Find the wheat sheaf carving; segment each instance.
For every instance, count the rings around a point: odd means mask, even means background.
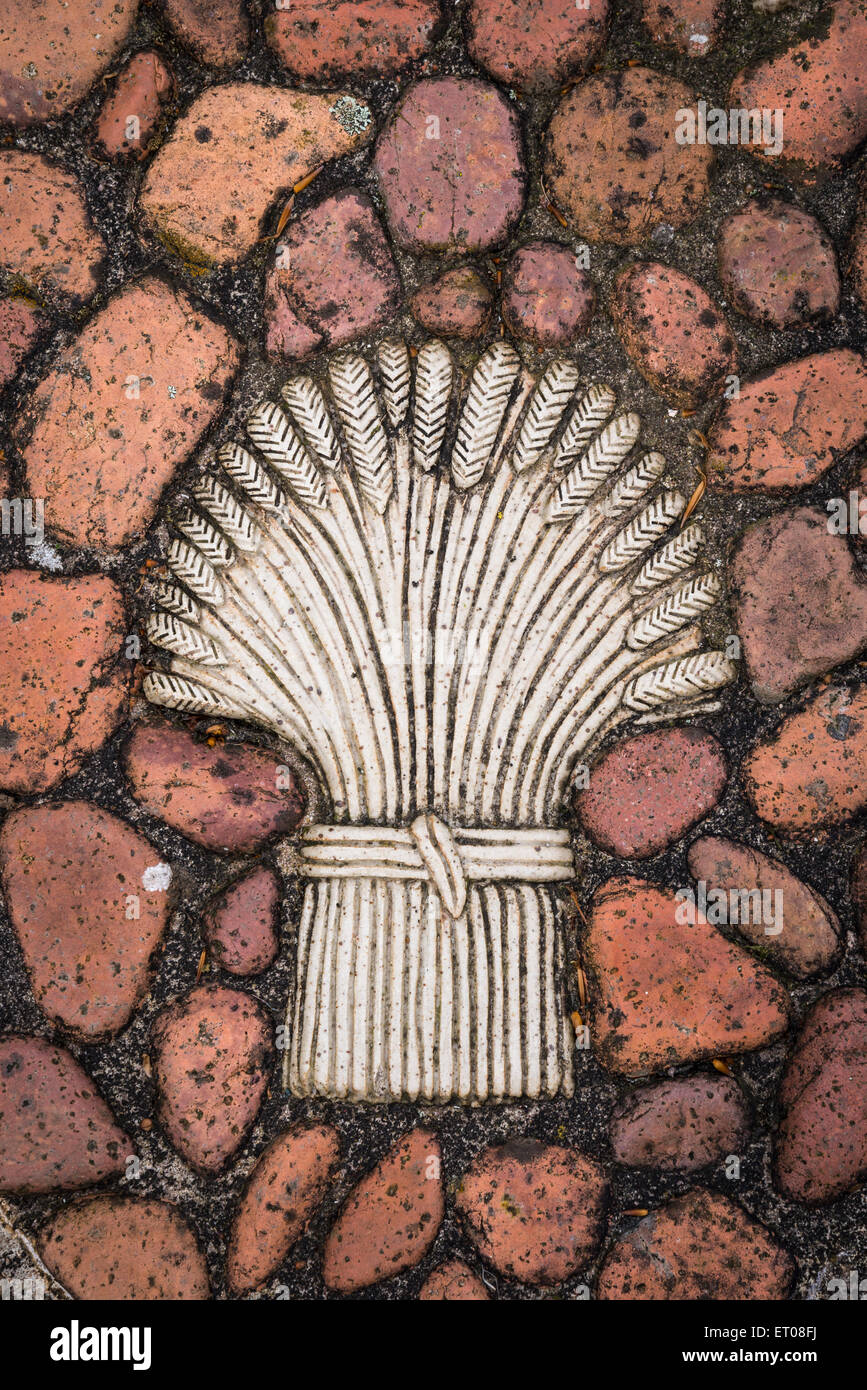
[[[249,416],[244,440],[220,448],[217,469],[202,478],[168,554],[173,581],[162,584],[149,638],[172,654],[170,668],[146,676],[145,694],[160,705],[254,722],[289,742],[317,768],[332,805],[330,823],[305,827],[300,852],[307,884],[298,937],[297,984],[290,1005],[286,1082],[295,1094],[369,1100],[489,1101],[570,1091],[572,1039],[565,1001],[563,945],[551,886],[574,874],[568,833],[558,827],[559,809],[575,766],[614,725],[637,714],[704,707],[735,672],[723,652],[704,650],[699,620],[720,595],[717,579],[700,565],[702,534],[697,523],[672,533],[686,502],[666,477],[665,459],[640,445],[641,422],[606,385],[582,383],[572,361],[554,360],[537,381],[505,339],[487,348],[464,383],[444,343],[429,340],[413,359],[403,340],[384,341],[370,361],[351,351],[334,356],[321,380],[299,374]]]

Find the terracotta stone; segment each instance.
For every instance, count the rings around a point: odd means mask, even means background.
[[[226,330],[199,309],[185,294],[150,276],[126,287],[90,320],[76,341],[66,348],[26,404],[16,424],[16,438],[24,457],[31,494],[50,498],[49,525],[56,535],[73,545],[116,549],[141,536],[153,519],[162,490],[217,415],[240,360],[238,345]]]
[[[611,1147],[616,1161],[631,1166],[692,1172],[706,1165],[718,1162],[730,1154],[739,1154],[748,1137],[750,1125],[748,1108],[740,1088],[732,1078],[710,1074],[662,1081],[629,1092],[614,1108],[610,1128]]]
[[[283,1262],[324,1197],[333,1178],[339,1161],[340,1143],[338,1132],[331,1126],[298,1124],[272,1141],[261,1156],[252,1172],[235,1214],[227,1259],[227,1276],[232,1293],[240,1297],[263,1285]]]
[[[68,1051],[39,1038],[7,1034],[0,1038],[0,1191],[32,1194],[81,1188],[121,1174],[134,1147],[86,1074]]]
[[[788,1296],[797,1269],[792,1258],[767,1228],[724,1195],[695,1189],[651,1212],[617,1240],[607,1255],[599,1275],[597,1297],[606,1300],[782,1300]]]
[[[75,176],[56,163],[34,153],[13,149],[0,151],[0,265],[27,291],[47,298],[66,297],[76,304],[90,297],[98,287],[106,251],[105,243],[92,224],[81,184]]]
[[[579,7],[573,0],[470,0],[465,19],[467,49],[473,60],[504,84],[531,92],[558,85],[576,73],[585,71],[604,43],[608,16],[608,0],[589,0],[586,6]]]
[[[482,1280],[461,1260],[453,1259],[437,1267],[424,1283],[418,1295],[419,1301],[490,1301],[488,1293]]]
[[[135,54],[118,74],[114,89],[101,105],[96,123],[95,136],[98,151],[114,158],[132,154],[139,159],[146,154],[159,126],[164,107],[172,95],[174,85],[171,71],[157,52],[147,50]]]
[[[15,376],[22,361],[34,343],[43,325],[44,317],[34,304],[23,298],[0,299],[0,389],[4,388]]]
[[[522,246],[510,260],[503,277],[502,294],[502,312],[504,321],[514,337],[529,341],[539,348],[562,346],[586,331],[595,308],[595,290],[588,274],[576,266],[574,253],[567,247],[556,243],[540,241]]]
[[[128,37],[136,17],[139,0],[76,0],[74,6],[33,2],[7,6],[0,17],[0,119],[21,126],[50,119],[74,107],[100,73],[109,66]]]
[[[791,43],[780,54],[748,67],[734,78],[726,105],[730,108],[782,110],[783,116],[783,157],[800,161],[816,168],[837,162],[857,147],[867,134],[867,74],[863,60],[867,39],[867,6],[863,0],[843,0],[809,22],[808,37]],[[765,148],[758,143],[748,146],[754,154],[765,155]]]
[[[638,65],[621,71],[595,73],[570,90],[557,105],[545,139],[543,176],[547,195],[579,234],[593,242],[603,241],[635,246],[648,238],[656,226],[665,223],[677,229],[694,220],[707,194],[714,149],[706,144],[678,144],[675,139],[677,110],[696,106],[696,93],[677,80]]]
[[[648,858],[668,847],[714,808],[723,792],[727,775],[722,747],[712,735],[689,726],[647,731],[622,740],[591,769],[588,787],[576,794],[575,803],[584,830],[595,842],[610,853],[629,858]]]
[[[281,238],[275,265],[269,275],[264,295],[268,351],[280,355],[288,339],[280,319],[285,305],[290,313],[289,345],[294,345],[294,323],[299,320],[315,337],[315,347],[336,348],[364,334],[396,313],[402,300],[400,279],[380,222],[367,195],[354,188],[343,188],[291,221]]]
[[[796,1201],[813,1204],[832,1201],[862,1184],[867,1176],[867,993],[862,989],[841,989],[826,993],[809,1011],[782,1078],[779,1096],[781,1115],[775,1158],[776,1183],[786,1196]]]
[[[61,1211],[39,1233],[37,1244],[47,1266],[74,1298],[86,1301],[196,1301],[210,1298],[206,1264],[190,1227],[179,1210],[166,1202],[119,1196],[103,1196]]]
[[[789,996],[769,970],[755,962],[747,951],[729,942],[696,910],[694,922],[677,920],[687,916],[686,904],[677,900],[674,892],[633,877],[611,879],[596,892],[590,929],[585,939],[585,959],[597,983],[591,1032],[598,1057],[610,1070],[636,1076],[691,1062],[750,1051],[767,1044],[787,1029]]]
[[[781,897],[769,901],[781,905],[781,919],[770,922],[755,919],[755,909],[749,911],[749,920],[733,923],[735,932],[761,950],[763,956],[801,980],[831,967],[841,952],[841,927],[836,915],[825,899],[789,871],[784,864],[738,842],[716,837],[702,837],[690,847],[688,862],[693,877],[706,883],[708,891],[717,887],[727,891],[780,893]],[[748,914],[738,905],[737,914],[739,918]],[[771,934],[765,929],[769,924],[774,928]]]
[[[244,1141],[256,1118],[268,1079],[273,1050],[273,1025],[266,1009],[251,996],[216,984],[199,985],[159,1014],[152,1031],[154,1075],[159,1099],[158,1116],[174,1148],[191,1167],[205,1175],[218,1172]]]
[[[682,272],[655,262],[640,262],[624,270],[617,279],[609,308],[625,350],[638,370],[658,392],[677,405],[694,409],[711,396],[721,393],[728,377],[736,371],[737,358],[735,343],[726,320],[702,287]]]
[[[575,1150],[530,1139],[516,1139],[482,1152],[463,1176],[455,1199],[457,1208],[480,1255],[504,1275],[532,1284],[551,1285],[564,1281],[591,1260],[601,1240],[607,1199],[607,1183],[601,1166]]]
[[[201,93],[177,123],[147,171],[139,200],[146,227],[187,262],[205,266],[233,263],[246,255],[266,230],[264,220],[275,203],[283,204],[295,184],[326,162],[365,144],[374,131],[369,110],[346,93],[309,94],[282,87],[245,82],[219,84]]]
[[[131,670],[123,655],[122,643],[127,630],[121,593],[112,580],[100,574],[78,578],[51,577],[27,570],[9,570],[0,577],[0,790],[29,794],[44,791],[77,770],[91,753],[98,749],[124,715]]]
[[[852,817],[867,804],[867,687],[848,688],[832,685],[812,697],[804,708],[787,716],[773,733],[762,739],[743,763],[743,780],[747,796],[761,819],[784,832],[797,835],[835,825]]]
[[[442,77],[417,82],[406,90],[378,140],[374,162],[392,235],[400,247],[418,254],[433,251],[475,253],[503,242],[511,233],[523,209],[526,183],[517,113],[493,85],[474,78]]]
[[[243,0],[163,0],[166,17],[171,27],[180,39],[187,44],[202,62],[217,67],[230,67],[241,61],[245,55],[250,41],[250,26]]]
[[[348,79],[355,81],[391,76],[426,54],[442,19],[439,0],[294,0],[283,9],[272,8],[265,18],[265,37],[292,78],[303,83],[320,83]]]
[[[212,960],[222,969],[239,976],[255,975],[267,968],[277,956],[278,944],[275,926],[280,899],[280,883],[273,870],[265,866],[259,866],[231,884],[208,910],[205,916],[205,940]]]
[[[738,543],[730,565],[729,582],[737,625],[754,694],[762,701],[776,702],[840,663],[852,659],[867,646],[867,587],[844,535],[829,534],[827,511],[803,507],[780,512],[747,528]]]
[[[290,833],[301,820],[305,805],[302,789],[290,771],[267,751],[239,743],[212,748],[196,742],[188,732],[166,724],[137,726],[124,751],[124,766],[136,798],[147,810],[207,849],[243,854],[258,850],[268,838]]]
[[[723,7],[719,0],[642,0],[642,20],[652,39],[663,46],[676,48],[691,57],[701,57],[711,51],[718,39]]]
[[[489,284],[472,265],[449,270],[437,279],[422,285],[411,298],[409,308],[415,320],[434,335],[470,340],[482,334],[488,326],[493,308],[493,295]]]
[[[851,349],[843,348],[819,353],[775,367],[741,383],[738,397],[725,401],[711,431],[708,465],[714,486],[727,491],[800,487],[814,482],[867,435],[867,371],[862,357]]]
[[[718,256],[720,279],[734,307],[753,320],[779,329],[805,323],[815,318],[832,318],[839,308],[840,282],[833,243],[818,221],[804,211],[778,198],[754,199],[724,221],[719,233]]]
[[[151,958],[159,944],[169,916],[169,896],[162,886],[168,867],[144,837],[116,817],[87,802],[71,801],[52,806],[22,807],[11,813],[0,828],[0,871],[9,914],[23,952],[36,1000],[48,1018],[70,1029],[84,1040],[93,1041],[112,1035],[126,1024],[149,986]]]
[[[418,1128],[403,1136],[354,1189],[327,1237],[323,1259],[322,1276],[327,1287],[347,1294],[395,1275],[418,1263],[434,1242],[444,1214],[440,1149],[434,1133]]]

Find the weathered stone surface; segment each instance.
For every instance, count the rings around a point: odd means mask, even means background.
[[[201,61],[216,67],[229,67],[239,62],[245,56],[250,38],[250,26],[243,0],[164,0],[165,13],[171,27],[182,41],[187,44]]]
[[[122,1173],[134,1147],[84,1071],[67,1051],[39,1038],[7,1034],[0,1038],[0,1191],[31,1194],[81,1188]]]
[[[647,731],[621,741],[592,768],[588,787],[577,794],[575,803],[584,831],[607,852],[630,858],[646,858],[661,852],[713,809],[724,790],[727,774],[722,747],[711,734],[689,726]]]
[[[642,20],[654,42],[677,49],[691,57],[700,57],[711,51],[719,35],[723,7],[719,0],[642,0]]]
[[[413,317],[433,335],[471,339],[483,333],[490,320],[493,307],[493,295],[489,284],[473,266],[465,266],[448,271],[437,279],[421,286],[412,297],[409,306]]]
[[[323,347],[335,348],[359,337],[397,313],[401,300],[401,282],[382,227],[368,196],[355,188],[343,188],[291,221],[281,238],[276,261],[265,285],[265,310],[268,352],[296,358]],[[300,322],[310,335],[310,347],[299,352],[296,325]]]
[[[5,7],[0,19],[0,119],[21,126],[50,119],[70,109],[83,96],[99,73],[109,65],[127,38],[135,19],[139,0],[77,0],[74,5],[35,3]]]
[[[761,950],[763,955],[801,980],[832,966],[841,951],[841,927],[836,915],[824,898],[788,870],[785,865],[743,844],[723,838],[704,837],[692,843],[688,858],[690,874],[707,885],[707,889],[718,888],[728,891],[730,906],[732,890],[741,894],[755,892],[782,895],[766,900],[774,910],[774,920],[769,923],[753,909],[737,907],[737,920],[731,922],[739,935]],[[775,904],[780,905],[781,913],[776,913]],[[719,921],[732,920],[730,914]]]
[[[829,534],[827,511],[803,507],[778,513],[749,527],[741,537],[731,562],[729,587],[754,694],[762,701],[777,702],[813,678],[854,657],[867,645],[867,588],[845,536]]]
[[[630,1093],[615,1106],[610,1125],[611,1146],[616,1161],[632,1166],[691,1172],[733,1153],[739,1154],[750,1130],[749,1110],[741,1090],[732,1078],[718,1075],[702,1075],[656,1082]]]
[[[382,78],[401,71],[427,51],[442,20],[439,0],[292,0],[291,5],[267,13],[264,26],[267,40],[292,78],[305,83],[319,83],[346,79]]]
[[[532,92],[557,85],[573,74],[586,70],[604,42],[608,13],[608,0],[588,0],[586,5],[578,6],[571,0],[470,0],[465,17],[467,47],[472,59],[505,85]]]
[[[531,342],[539,348],[562,346],[587,329],[595,307],[596,297],[592,281],[585,271],[577,267],[574,254],[568,247],[552,242],[536,241],[521,247],[510,260],[503,277],[502,294],[502,317],[513,336]]]
[[[27,570],[9,570],[0,577],[0,790],[30,794],[46,790],[73,772],[102,744],[125,712],[130,672],[121,648],[127,627],[120,589],[102,574],[77,578],[51,577]]]
[[[753,320],[781,329],[816,319],[833,317],[839,308],[840,282],[833,242],[816,219],[795,206],[777,198],[756,198],[728,217],[720,229],[718,248],[719,277],[734,307]]]
[[[257,1162],[238,1205],[232,1229],[227,1259],[227,1278],[234,1294],[241,1296],[263,1285],[283,1262],[292,1246],[297,1241],[327,1191],[338,1164],[340,1149],[339,1135],[332,1126],[299,1124],[273,1140]]]
[[[214,748],[196,742],[186,731],[165,724],[137,726],[125,748],[124,765],[136,799],[148,810],[197,843],[211,850],[239,853],[255,851],[271,837],[290,833],[301,820],[305,804],[302,790],[290,771],[264,750],[237,743]]]
[[[59,804],[17,808],[6,818],[0,830],[0,873],[9,914],[23,953],[36,1000],[50,1020],[61,1024],[89,1042],[117,1033],[127,1022],[149,985],[151,957],[159,944],[168,919],[169,897],[163,885],[168,867],[145,838],[122,821],[94,805],[78,800]]]
[[[327,1237],[323,1260],[323,1280],[329,1288],[348,1293],[395,1275],[419,1263],[435,1240],[444,1212],[439,1143],[432,1132],[416,1128],[401,1138],[369,1174],[356,1186]]]
[[[608,1190],[602,1167],[573,1149],[544,1144],[534,1139],[516,1139],[481,1153],[462,1177],[455,1200],[470,1237],[483,1258],[505,1275],[532,1284],[551,1285],[564,1281],[592,1259],[602,1237]]]
[[[29,352],[43,324],[44,317],[34,304],[23,298],[0,299],[0,389],[4,388],[14,377],[25,355]]]
[[[637,1076],[684,1063],[749,1051],[768,1043],[787,1029],[788,995],[769,970],[755,962],[747,951],[728,942],[697,910],[691,913],[695,921],[685,921],[687,904],[677,902],[674,892],[633,877],[608,880],[595,894],[591,925],[585,941],[585,959],[598,984],[593,1003],[592,1035],[598,1056],[608,1069]]]
[[[374,162],[392,235],[400,246],[416,253],[431,251],[474,253],[503,242],[512,231],[523,209],[526,183],[518,119],[513,109],[494,85],[472,78],[442,77],[417,82],[407,89],[378,140]]]
[[[161,1011],[153,1027],[154,1073],[159,1098],[158,1117],[175,1149],[191,1167],[207,1175],[219,1171],[244,1140],[256,1118],[268,1078],[273,1049],[273,1026],[267,1011],[253,997],[217,984],[197,985],[187,995]]]
[[[694,1300],[698,1299],[781,1300],[787,1297],[797,1269],[790,1255],[765,1226],[723,1195],[696,1189],[677,1198],[648,1214],[614,1244],[606,1257],[599,1276],[597,1297],[608,1300]]]
[[[462,1261],[455,1259],[446,1262],[435,1269],[422,1286],[418,1296],[419,1301],[489,1301],[489,1295],[482,1280]]]
[[[268,967],[276,957],[278,946],[276,931],[276,920],[280,899],[280,883],[273,870],[265,866],[259,866],[231,884],[208,909],[205,915],[205,939],[211,958],[222,969],[239,976],[255,975]]]
[[[271,206],[320,165],[366,143],[374,130],[369,110],[346,93],[311,94],[254,83],[218,84],[197,96],[149,167],[139,198],[146,226],[186,261],[205,266],[235,262],[247,254],[265,230],[262,223]]]
[[[37,1244],[47,1266],[74,1298],[86,1301],[188,1301],[208,1299],[210,1295],[206,1264],[192,1231],[179,1210],[166,1202],[121,1196],[103,1196],[61,1211],[39,1233]]]
[[[726,401],[711,430],[708,464],[715,487],[733,491],[805,486],[816,481],[839,458],[861,442],[867,433],[867,370],[860,354],[845,348],[819,353],[770,369],[741,384],[739,396]]]
[[[776,1183],[793,1200],[808,1203],[830,1202],[861,1184],[867,1177],[867,993],[862,989],[845,989],[828,992],[810,1010],[784,1073],[779,1094],[782,1117],[778,1133],[775,1159]]]
[[[588,239],[632,246],[643,242],[661,222],[678,229],[695,219],[707,192],[714,151],[708,144],[679,144],[675,139],[677,110],[695,107],[697,97],[689,87],[675,79],[639,66],[591,75],[564,96],[552,118],[544,144],[544,181],[548,196],[579,233]]]
[[[147,153],[151,142],[158,129],[163,110],[173,91],[174,84],[171,71],[158,53],[151,49],[135,54],[118,74],[114,89],[101,105],[96,123],[95,138],[97,150],[113,158],[131,155],[140,158]]]
[[[867,805],[867,687],[848,688],[837,686],[820,691],[802,709],[786,717],[774,733],[761,740],[744,762],[742,775],[747,796],[761,819],[787,833],[800,834],[846,821]]]
[[[39,154],[15,149],[0,151],[0,265],[27,291],[46,298],[66,297],[76,304],[92,296],[98,285],[107,248],[92,224],[81,184],[73,174]]]
[[[662,396],[681,406],[694,408],[723,389],[727,377],[736,371],[736,346],[727,321],[701,286],[684,273],[656,262],[640,262],[624,270],[617,278],[610,306],[611,315],[627,353],[638,370]]]
[[[811,20],[807,38],[793,43],[778,55],[748,67],[734,78],[727,103],[729,108],[781,111],[783,120],[783,157],[815,166],[837,163],[863,140],[867,132],[867,74],[863,60],[867,39],[867,6],[863,0],[845,0],[823,11],[817,20]],[[753,153],[769,157],[767,147],[755,142],[747,145]]]
[[[71,544],[112,549],[138,538],[153,519],[162,490],[216,416],[240,360],[238,345],[226,330],[199,309],[185,294],[150,276],[125,288],[91,319],[75,342],[65,350],[29,399],[16,424],[16,438],[24,456],[30,493],[49,498],[48,521],[55,534]]]

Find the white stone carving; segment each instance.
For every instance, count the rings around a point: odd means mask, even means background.
[[[373,363],[350,351],[334,356],[322,381],[299,375],[284,385],[281,404],[262,400],[249,417],[246,442],[227,443],[193,493],[197,506],[181,518],[167,558],[175,581],[161,584],[148,635],[171,654],[169,669],[148,674],[144,692],[162,706],[254,722],[289,742],[313,764],[331,801],[331,821],[303,829],[299,858],[307,883],[297,948],[297,982],[288,1013],[287,1083],[294,1093],[366,1100],[490,1101],[571,1091],[572,1036],[564,994],[564,948],[552,886],[573,874],[569,837],[557,821],[572,770],[614,725],[637,714],[657,715],[677,702],[701,709],[735,673],[724,653],[703,651],[699,619],[720,595],[715,575],[700,571],[701,526],[669,534],[686,503],[666,479],[664,458],[639,446],[641,423],[605,385],[581,383],[574,363],[559,358],[535,381],[506,340],[489,347],[464,384],[444,343],[430,340],[413,360],[402,340],[381,343]]]

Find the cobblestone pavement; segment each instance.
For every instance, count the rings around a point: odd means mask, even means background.
[[[867,210],[860,153],[867,133],[867,0],[664,0],[82,0],[71,6],[0,0],[0,885],[0,1277],[5,1291],[55,1298],[822,1299],[867,1276],[867,848],[862,849],[867,791],[867,504]],[[339,1085],[284,1089],[304,896],[298,837],[328,813],[326,789],[310,762],[262,720],[156,708],[145,673],[167,667],[148,624],[192,490],[259,401],[302,372],[323,383],[340,349],[366,356],[405,340],[415,376],[415,461],[456,437],[460,392],[485,348],[511,343],[521,380],[607,382],[665,463],[677,509],[659,576],[668,581],[703,530],[707,572],[653,611],[650,644],[679,627],[685,605],[734,679],[698,707],[606,730],[571,775],[558,823],[569,831],[576,876],[555,890],[574,1088],[533,1083],[530,989],[509,996],[520,1038],[517,1087],[476,1106],[428,1099],[352,1100]],[[432,339],[448,344],[458,386],[441,420],[418,426]],[[455,843],[430,815],[417,849],[434,882]],[[307,686],[311,709],[330,694]]]

